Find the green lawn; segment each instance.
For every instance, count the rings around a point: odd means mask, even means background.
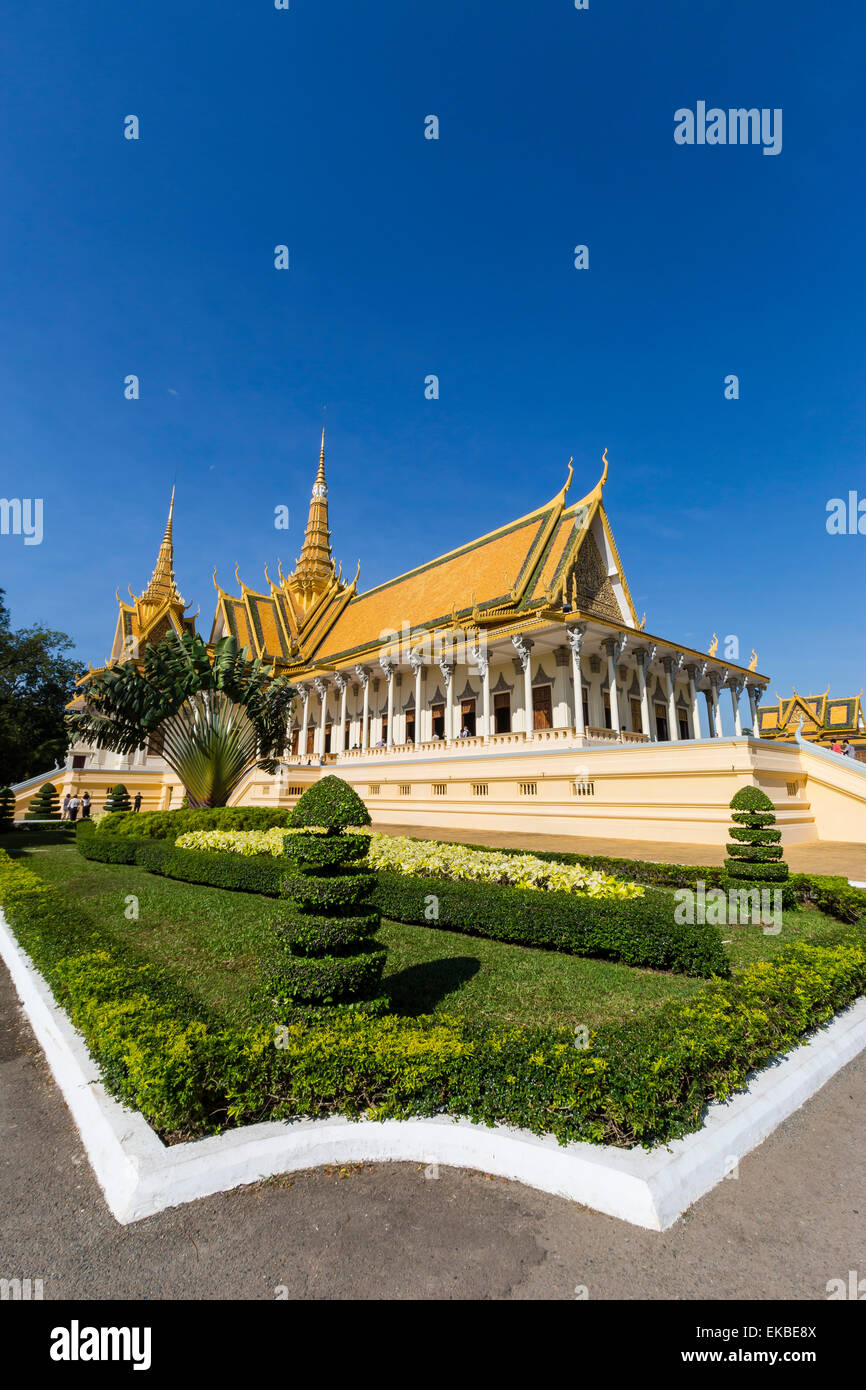
[[[672,996],[687,996],[701,987],[702,980],[484,940],[433,928],[384,921],[378,937],[388,948],[385,980],[395,1011],[406,1014],[433,1012],[464,1013],[485,1021],[596,1026],[636,1015]],[[40,876],[77,900],[98,927],[130,945],[143,958],[167,967],[183,985],[225,1020],[241,1024],[248,1019],[248,996],[272,943],[267,921],[279,906],[271,899],[164,879],[135,867],[85,861],[73,847],[53,845],[23,848],[20,855]],[[769,958],[790,941],[805,938],[832,924],[832,920],[815,911],[787,912],[780,937],[765,936],[760,927],[725,929],[734,969],[754,959]],[[128,894],[138,898],[138,921],[127,918]]]

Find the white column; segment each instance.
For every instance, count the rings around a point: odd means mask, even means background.
[[[739,704],[739,698],[742,688],[742,684],[736,681],[732,681],[729,685],[734,719],[734,728],[736,736],[742,736],[742,725]]]
[[[721,714],[718,697],[718,675],[714,673],[710,677],[710,695],[712,708],[713,720],[712,720],[715,732],[715,736],[719,738],[723,738],[723,730]]]
[[[653,721],[650,716],[648,689],[648,679],[650,672],[650,665],[655,656],[656,648],[652,647],[639,649],[636,655],[638,662],[638,673],[643,730],[647,738],[651,741],[656,741],[656,735]]]
[[[490,689],[489,662],[485,659],[482,670],[482,702],[483,736],[484,742],[489,742],[493,734]]]
[[[531,656],[533,642],[521,635],[514,635],[511,640],[518,654],[523,674],[524,688],[524,737],[531,738],[533,730],[532,670]]]
[[[318,678],[314,682],[320,698],[320,717],[318,735],[318,756],[324,757],[326,734],[325,728],[327,715],[327,700],[328,688],[327,683],[324,679]]]
[[[412,652],[409,657],[410,664],[415,674],[415,740],[416,746],[424,741],[424,733],[422,729],[422,689],[424,668],[421,654],[417,652]]]
[[[368,668],[359,665],[354,668],[363,688],[363,701],[361,735],[360,742],[362,750],[366,750],[368,746],[369,706],[369,685],[370,673]]]
[[[585,724],[583,710],[583,684],[581,662],[581,650],[586,630],[585,624],[566,628],[567,641],[571,650],[572,673],[574,689],[574,727],[576,735],[581,737],[585,736]]]
[[[476,720],[476,735],[480,735],[488,743],[492,734],[491,724],[489,662],[486,647],[486,634],[479,633],[478,641],[474,643],[471,649],[471,653],[475,666],[482,676],[482,713],[480,730]]]
[[[454,738],[453,725],[453,689],[455,665],[442,658],[439,663],[445,686],[446,701],[445,706],[444,733],[446,741],[450,741]]]
[[[663,663],[667,674],[668,688],[668,715],[669,741],[679,741],[679,733],[676,703],[676,673],[678,666],[675,658],[667,657]]]
[[[614,733],[619,736],[621,730],[616,681],[616,661],[620,648],[616,639],[610,638],[602,642],[607,655],[610,707],[611,717],[611,726]]]
[[[693,739],[699,739],[701,735],[700,715],[698,694],[695,681],[696,669],[695,665],[687,665],[686,669],[688,680],[688,688],[691,713],[692,735]]]
[[[309,705],[310,693],[309,686],[305,685],[299,687],[303,690],[304,700],[302,725],[299,738],[299,756],[306,756],[307,733],[309,714]]]
[[[394,681],[394,669],[393,664],[383,658],[381,665],[387,681],[388,692],[387,697],[387,717],[385,739],[386,746],[390,748],[393,742],[393,703]]]
[[[345,750],[345,729],[347,714],[347,700],[348,680],[344,674],[338,672],[335,676],[335,684],[340,693],[340,707],[339,728],[336,740],[335,752],[340,753]]]
[[[569,656],[566,647],[559,647],[554,652],[555,666],[553,695],[553,728],[566,729],[570,724],[570,714],[568,698],[568,676]]]

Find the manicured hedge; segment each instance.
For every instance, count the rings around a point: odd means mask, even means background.
[[[279,894],[281,884],[291,872],[291,867],[284,861],[268,856],[244,856],[187,849],[174,849],[163,861],[158,871],[170,878],[226,889],[275,896]],[[136,863],[149,867],[145,861],[136,857]]]
[[[583,895],[417,877],[379,871],[375,902],[383,916],[398,921],[418,923],[538,948],[619,961],[629,965],[668,970],[695,976],[729,975],[729,964],[719,930],[713,925],[677,925],[674,921],[675,902],[671,894],[649,888],[641,899],[593,899]]]
[[[188,1000],[152,965],[137,963],[115,943],[108,945],[82,919],[78,907],[0,851],[0,902],[20,941],[41,969],[103,1070],[105,1085],[170,1139],[217,1132],[232,1125],[300,1116],[321,1117],[333,1114],[380,1119],[449,1113],[489,1124],[502,1123],[556,1136],[561,1143],[577,1140],[631,1147],[668,1141],[701,1127],[705,1105],[742,1087],[752,1069],[765,1065],[866,990],[866,930],[836,928],[833,942],[795,945],[733,978],[707,984],[688,1000],[674,1000],[630,1024],[605,1026],[581,1049],[569,1029],[484,1027],[463,1019],[431,1016],[414,1019],[343,1013],[282,1028],[226,1029],[190,1009]]]
[[[176,848],[164,839],[142,840],[96,832],[91,828],[82,828],[75,838],[80,853],[87,859],[116,864],[132,864],[177,880],[228,889],[278,896],[282,881],[293,871],[290,864],[270,856],[244,856],[215,852]]]
[[[541,859],[585,866],[621,878],[647,885],[690,888],[695,889],[701,880],[707,888],[715,887],[727,889],[734,886],[723,867],[708,865],[683,865],[605,856],[594,856],[561,851],[501,849],[500,853],[517,855],[528,852]],[[799,902],[806,906],[813,905],[844,922],[856,922],[866,918],[866,890],[852,889],[845,876],[791,874],[788,879],[778,885],[783,890],[783,904],[787,907]],[[470,849],[483,850],[491,847],[461,842],[450,842]]]
[[[198,830],[265,830],[275,827],[288,827],[293,808],[223,807],[206,809],[178,809],[173,811],[113,813],[100,819],[98,833],[142,839],[147,838],[176,840],[180,835]]]

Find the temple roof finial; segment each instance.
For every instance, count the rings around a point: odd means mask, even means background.
[[[177,590],[173,565],[173,511],[175,496],[175,488],[173,484],[166,526],[151,580],[141,596],[142,601],[156,603],[160,603],[166,600],[177,602],[183,607],[187,606]]]
[[[304,586],[313,589],[323,587],[334,578],[335,570],[331,549],[328,510],[328,491],[326,483],[324,429],[323,425],[319,462],[311,497],[305,537],[294,575]]]

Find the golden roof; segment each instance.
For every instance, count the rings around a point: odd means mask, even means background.
[[[175,490],[173,486],[165,531],[151,578],[141,595],[137,597],[129,587],[131,603],[125,603],[117,593],[119,611],[116,632],[110,658],[112,662],[137,656],[142,645],[148,641],[156,643],[172,628],[179,633],[194,626],[194,619],[184,616],[188,605],[177,589],[174,570],[173,531],[173,513]]]
[[[601,502],[608,469],[606,450],[602,476],[591,492],[568,508],[565,504],[574,473],[571,460],[565,484],[548,504],[364,593],[356,594],[357,573],[353,585],[343,585],[341,573],[335,575],[328,530],[323,444],[303,550],[295,572],[287,578],[279,567],[279,586],[268,578],[271,596],[258,595],[241,583],[240,599],[218,588],[219,600],[212,640],[229,630],[263,656],[275,657],[291,666],[329,666],[355,660],[376,649],[404,627],[419,633],[433,627],[482,624],[489,628],[531,624],[540,612],[571,603],[571,607],[636,628],[637,621],[610,527]],[[614,558],[611,574],[600,549]],[[615,595],[612,578],[620,583],[622,600]]]

